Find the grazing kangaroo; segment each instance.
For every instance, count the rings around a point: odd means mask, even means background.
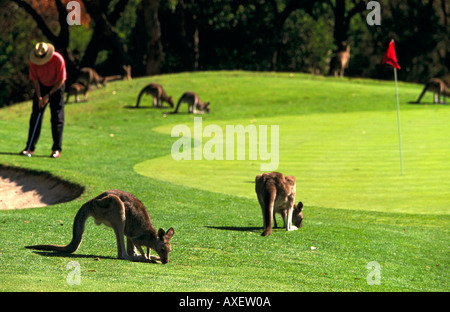
[[[199,97],[196,93],[188,91],[182,95],[177,104],[177,106],[174,112],[172,113],[177,113],[181,103],[184,102],[188,103],[188,113],[204,113],[205,111],[209,113],[210,111],[210,107],[209,109],[210,102],[202,103]]]
[[[282,215],[285,229],[288,231],[296,230],[302,226],[303,215],[302,211],[303,205],[300,201],[297,206],[294,204],[296,191],[296,184],[295,177],[291,176],[285,176],[281,173],[277,172],[258,174],[255,179],[255,189],[262,211],[264,232],[263,230],[262,236],[269,236],[272,232],[272,222],[275,221],[275,228],[276,224],[275,213],[279,213]]]
[[[162,228],[157,232],[152,224],[150,217],[145,207],[140,200],[130,193],[118,190],[110,190],[101,194],[82,205],[75,217],[73,225],[73,237],[71,242],[67,246],[55,245],[43,245],[27,246],[26,248],[39,250],[54,251],[72,253],[76,251],[81,243],[86,221],[91,215],[97,225],[103,224],[114,229],[116,237],[118,252],[118,258],[127,260],[145,262],[154,262],[159,259],[163,264],[169,262],[169,254],[171,250],[170,241],[175,232],[171,227],[166,233]],[[159,257],[150,257],[149,248],[153,249],[158,253]],[[124,239],[124,235],[127,236],[127,249],[125,249]],[[141,253],[141,257],[135,254],[134,247]],[[142,246],[147,247],[147,256],[142,249]]]
[[[445,96],[450,97],[450,94],[447,86],[443,80],[436,78],[431,78],[425,85],[425,86],[416,103],[420,103],[420,102],[426,91],[431,91],[434,93],[433,102],[435,104],[446,104],[446,100]],[[441,94],[443,99],[441,103]]]
[[[139,107],[140,102],[143,95],[143,94],[147,94],[153,96],[153,106],[162,108],[164,104],[164,101],[168,103],[172,108],[174,107],[174,103],[172,97],[167,95],[165,91],[161,85],[156,83],[150,83],[141,90],[138,96],[136,107]]]
[[[345,68],[349,67],[348,66],[350,55],[350,46],[343,42],[343,46],[344,50],[342,51],[337,52],[333,58],[331,59],[330,66],[330,70],[329,74],[332,75],[332,73],[335,77],[339,74],[340,77],[343,77]]]
[[[73,83],[70,87],[67,93],[66,101],[65,101],[67,104],[70,96],[71,95],[75,96],[75,103],[81,102],[79,101],[78,95],[82,94],[85,96],[84,97],[83,101],[87,101],[88,95],[88,91],[89,91],[85,86],[80,83]]]

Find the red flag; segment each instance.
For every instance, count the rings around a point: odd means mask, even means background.
[[[394,40],[391,40],[387,51],[383,58],[382,63],[383,64],[388,64],[398,69],[400,69],[400,67],[398,63],[397,64],[397,59],[395,51]]]

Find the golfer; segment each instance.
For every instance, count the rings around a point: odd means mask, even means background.
[[[50,103],[51,116],[52,136],[53,140],[52,153],[50,157],[59,159],[62,148],[62,142],[64,123],[64,97],[65,81],[67,76],[64,58],[57,52],[52,44],[43,42],[39,42],[31,52],[29,70],[29,76],[35,90],[33,101],[32,112],[29,124],[29,131],[26,149],[20,153],[28,156],[33,154],[40,135],[43,117],[43,113],[47,104]]]

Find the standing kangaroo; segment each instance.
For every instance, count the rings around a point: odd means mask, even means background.
[[[434,96],[433,99],[433,103],[436,104],[436,103],[441,104],[446,104],[446,98],[444,97],[450,97],[450,94],[447,86],[443,80],[436,78],[431,78],[425,85],[425,86],[416,103],[420,103],[420,102],[426,91],[432,91]],[[441,94],[443,99],[441,103]]]
[[[210,107],[209,109],[210,102],[202,103],[199,97],[196,93],[188,91],[187,90],[180,98],[177,104],[177,106],[174,112],[172,113],[177,113],[180,106],[182,102],[184,102],[188,103],[188,113],[197,113],[210,112]]]
[[[279,213],[282,215],[285,229],[288,231],[296,230],[302,226],[303,215],[302,211],[303,205],[300,201],[297,206],[294,204],[296,191],[296,184],[295,177],[291,176],[284,176],[282,173],[274,172],[257,175],[255,179],[255,189],[262,211],[264,232],[263,230],[262,236],[269,236],[272,232],[272,222],[274,221],[277,228],[275,214],[275,213]]]
[[[174,107],[174,103],[172,97],[167,95],[165,91],[161,85],[156,83],[150,83],[142,89],[138,96],[136,107],[139,107],[140,102],[143,95],[143,94],[147,94],[153,96],[153,106],[158,107],[163,107],[163,101],[167,102],[172,108]]]
[[[118,258],[128,260],[144,262],[154,262],[159,259],[163,264],[169,262],[169,254],[171,250],[170,241],[175,232],[172,227],[166,232],[161,228],[157,233],[152,223],[150,217],[145,207],[140,200],[130,193],[118,190],[110,190],[101,194],[82,205],[75,217],[73,225],[73,237],[71,242],[67,246],[55,245],[43,245],[27,246],[26,248],[39,250],[54,251],[72,253],[76,251],[81,243],[86,221],[91,215],[97,225],[104,224],[109,227],[113,228],[116,237],[118,253]],[[150,256],[149,247],[158,253],[159,258]],[[124,238],[124,234],[127,238],[127,249],[125,249]],[[141,254],[141,256],[135,255],[134,246]],[[147,256],[143,251],[142,246],[147,247]]]
[[[343,42],[343,46],[344,50],[342,51],[337,52],[335,55],[331,60],[330,65],[330,70],[329,75],[333,74],[335,77],[339,74],[340,77],[343,77],[345,68],[349,67],[348,66],[350,55],[350,46]]]

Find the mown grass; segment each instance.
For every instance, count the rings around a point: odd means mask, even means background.
[[[396,112],[361,112],[291,116],[237,120],[201,122],[203,127],[191,128],[190,134],[194,140],[202,140],[204,145],[188,142],[190,160],[175,160],[170,154],[138,164],[133,168],[138,172],[147,176],[187,186],[193,184],[202,189],[251,198],[255,197],[253,179],[261,170],[261,165],[278,165],[278,170],[297,176],[298,197],[313,206],[397,212],[447,214],[448,210],[450,182],[447,178],[450,171],[450,143],[445,136],[450,130],[450,125],[446,122],[450,117],[450,110],[438,111],[430,110],[409,110],[402,112],[403,128],[403,159],[405,175],[401,176],[396,117]],[[270,158],[262,160],[261,146],[254,146],[248,141],[257,141],[275,125],[281,128],[276,148],[269,144]],[[239,146],[227,144],[229,135],[238,137],[228,130],[229,125],[243,125],[242,128],[254,129],[253,133],[246,136],[246,146]],[[228,150],[234,151],[234,160],[239,149],[246,151],[245,160],[227,161]],[[170,124],[154,129],[167,135],[178,125]],[[223,149],[223,153],[213,155],[221,160],[206,160],[205,155],[218,149]],[[216,127],[215,136],[207,138],[206,131],[211,123]],[[199,139],[193,136],[204,130],[206,135]],[[203,154],[203,160],[194,160],[198,153]],[[258,156],[256,160],[249,156],[253,153]],[[165,175],[159,176],[159,170],[164,171]],[[176,137],[173,144],[182,140]],[[266,132],[262,126],[268,126]]]
[[[152,129],[177,124],[192,124],[193,116],[187,114],[171,115],[166,113],[171,110],[150,108],[150,98],[145,98],[141,109],[133,109],[138,92],[147,83],[154,81],[162,83],[169,94],[177,98],[186,90],[197,91],[202,99],[211,102],[212,113],[202,116],[205,123],[222,124],[232,121],[277,118],[281,127],[295,128],[289,120],[295,116],[308,123],[308,115],[332,127],[334,123],[345,123],[346,116],[374,116],[374,125],[385,114],[395,115],[395,93],[392,82],[327,78],[299,74],[231,72],[205,72],[158,76],[111,83],[105,88],[91,92],[89,103],[66,104],[66,122],[62,158],[55,160],[49,158],[51,143],[48,111],[36,155],[31,158],[15,156],[25,145],[30,104],[24,103],[0,110],[0,162],[7,165],[47,171],[85,186],[86,190],[82,197],[72,202],[43,208],[0,211],[0,290],[5,291],[448,291],[449,273],[449,215],[445,207],[434,213],[426,203],[434,201],[437,193],[447,200],[440,187],[427,188],[428,184],[448,183],[448,171],[436,176],[436,169],[448,169],[448,153],[438,157],[443,152],[448,152],[448,143],[438,146],[434,143],[423,147],[431,156],[420,159],[422,168],[419,177],[422,181],[414,192],[419,193],[425,190],[421,207],[426,213],[416,213],[417,207],[407,206],[401,211],[396,204],[403,189],[394,192],[384,189],[381,195],[394,198],[393,211],[369,209],[374,204],[368,201],[357,207],[347,207],[306,199],[304,227],[291,233],[277,228],[270,237],[260,237],[262,223],[260,209],[255,196],[237,196],[227,190],[216,192],[200,189],[196,183],[181,185],[164,181],[169,169],[156,168],[153,179],[137,173],[135,165],[167,156],[175,139]],[[155,227],[175,228],[170,264],[153,265],[117,260],[113,230],[88,222],[80,250],[71,255],[35,252],[22,248],[27,245],[45,243],[66,243],[70,240],[73,217],[83,202],[105,190],[115,188],[130,191],[142,200],[149,210]],[[409,117],[423,112],[425,125],[433,125],[429,118],[440,120],[448,116],[449,106],[405,104],[418,96],[422,86],[400,83],[401,110]],[[306,173],[314,160],[324,167],[324,174],[317,177],[316,193],[310,190],[308,180],[302,181],[300,191],[319,197],[321,180],[330,196],[345,201],[338,193],[332,194],[333,184],[328,180],[327,171],[338,172],[323,154],[311,151],[302,171]],[[67,263],[77,260],[81,267],[81,285],[70,286],[67,282]],[[365,266],[371,261],[377,261],[381,266],[381,285],[368,285],[366,278],[369,272]],[[279,168],[287,173],[297,167],[297,162],[291,161]],[[205,175],[214,175],[220,168],[218,163],[210,162],[217,168],[209,168]],[[194,161],[191,168],[184,168],[194,177],[198,172]],[[437,131],[430,130],[433,142],[438,142]],[[315,131],[317,123],[310,123],[307,128]],[[322,136],[323,142],[329,145],[331,138]],[[407,167],[406,176],[416,168]],[[340,183],[334,183],[334,189],[339,191]],[[343,119],[329,118],[341,114]],[[394,118],[394,130],[393,147],[396,137]],[[352,174],[347,179],[350,186]],[[247,180],[254,180],[254,173]]]

